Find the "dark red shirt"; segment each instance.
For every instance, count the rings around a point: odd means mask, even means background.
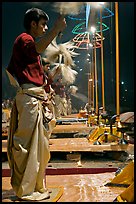
[[[56,94],[57,95],[61,95],[59,96],[63,98],[64,96],[65,98],[65,85],[61,84],[63,83],[57,82],[55,83],[53,83],[52,86]]]
[[[35,42],[32,36],[26,33],[21,33],[16,39],[14,43],[13,50],[10,62],[7,69],[13,76],[15,76],[17,80],[20,85],[27,83],[31,83],[37,86],[42,86],[45,80],[44,73],[41,63],[40,56],[36,51],[35,46]]]
[[[47,81],[47,83],[44,87],[45,91],[47,92],[45,93],[50,93],[50,86],[53,82],[53,80],[47,76],[46,72],[45,74],[45,77]]]

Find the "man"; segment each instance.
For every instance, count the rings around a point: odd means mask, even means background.
[[[55,92],[55,99],[54,97],[55,103],[54,109],[55,111],[55,116],[56,118],[60,118],[62,116],[67,116],[67,103],[65,90],[65,86],[63,82],[62,83],[62,79],[61,77],[57,79],[57,82],[52,84],[53,88]]]
[[[44,124],[48,128],[46,128],[48,131],[48,137],[50,138],[52,131],[56,124],[55,112],[54,107],[55,109],[55,100],[54,102],[55,93],[54,89],[52,87],[53,82],[56,76],[59,75],[60,71],[60,69],[58,66],[56,69],[52,70],[50,68],[51,65],[47,58],[42,57],[44,58],[42,58],[42,63],[43,69],[45,74],[46,82],[44,87],[46,92],[48,96],[48,107],[50,111],[51,115],[52,113],[52,118],[50,122]],[[51,144],[51,142],[48,143]]]
[[[46,186],[44,178],[45,176],[45,169],[50,157],[48,138],[47,130],[44,128],[43,121],[42,106],[46,107],[46,103],[48,99],[44,88],[45,78],[44,72],[42,67],[41,62],[40,54],[44,52],[47,47],[58,34],[65,29],[66,25],[65,19],[61,16],[59,17],[50,31],[46,32],[48,30],[47,23],[49,19],[48,15],[40,9],[36,8],[32,8],[27,10],[24,16],[24,27],[26,30],[26,32],[21,33],[15,40],[12,54],[10,62],[8,66],[7,70],[10,76],[14,76],[18,82],[19,86],[13,107],[11,115],[10,128],[8,140],[7,154],[10,168],[12,173],[11,178],[11,184],[16,195],[20,198],[26,200],[40,200],[48,198],[50,196]],[[35,40],[38,38],[39,36],[39,40]]]

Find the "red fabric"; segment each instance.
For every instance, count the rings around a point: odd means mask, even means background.
[[[50,92],[50,86],[52,83],[54,81],[45,74],[45,77],[47,81],[47,83],[44,87],[44,88],[47,94],[48,93]]]
[[[61,95],[59,96],[63,98],[64,96],[65,98],[65,85],[64,85],[59,82],[55,82],[57,83],[53,83],[52,86],[54,90],[57,95]]]
[[[14,43],[13,50],[10,62],[7,69],[13,76],[15,76],[18,81],[19,84],[21,85],[27,83],[32,83],[36,85],[37,86],[42,86],[45,80],[44,73],[42,66],[40,62],[40,55],[36,52],[34,39],[33,38],[32,36],[26,33],[21,33],[16,39]]]

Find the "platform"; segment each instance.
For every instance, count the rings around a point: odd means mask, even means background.
[[[87,136],[91,130],[95,128],[95,126],[91,127],[89,127],[85,124],[81,122],[79,122],[79,123],[67,125],[56,125],[54,129],[53,130],[50,140],[50,151],[53,152],[94,152],[113,151],[126,151],[126,149],[133,145],[122,145],[117,144],[117,142],[103,144],[101,145],[95,145],[88,140],[87,137]],[[2,144],[2,152],[6,152],[7,150],[7,138],[5,134],[5,132],[2,137],[3,137]],[[84,136],[80,138],[76,137],[78,138],[73,137],[77,134],[78,135],[84,135]],[[70,135],[71,134],[72,135],[71,138],[67,138],[66,135]],[[61,135],[61,138],[56,136]],[[55,137],[53,139],[53,135],[57,137]]]
[[[60,138],[54,138],[49,140],[51,156],[51,160],[48,164],[48,166],[46,169],[46,183],[48,188],[63,187],[63,192],[61,196],[56,202],[113,202],[116,197],[122,192],[123,192],[125,188],[117,187],[109,187],[104,185],[109,182],[114,177],[116,172],[118,168],[124,166],[127,162],[120,161],[111,159],[107,160],[104,155],[102,158],[103,153],[108,152],[113,152],[115,156],[115,152],[130,152],[132,155],[134,152],[134,144],[122,145],[118,145],[117,143],[113,143],[100,145],[94,145],[88,141],[87,137],[77,138],[65,138],[65,137],[65,133],[69,134],[84,133],[86,134],[91,129],[85,124],[75,124],[70,125],[61,125],[55,127],[53,134],[57,134],[61,133],[64,137]],[[10,184],[10,170],[7,163],[6,165],[3,161],[2,168],[2,202],[22,202],[13,200],[15,197],[14,193]],[[69,161],[65,158],[67,154],[81,154],[81,164],[82,165],[78,166],[78,161]],[[7,139],[2,140],[2,152],[6,153]],[[86,161],[82,156],[87,153]],[[92,155],[97,153],[97,158]],[[49,202],[47,199],[42,202]],[[54,155],[57,157],[55,159]],[[59,157],[61,154],[61,158]]]
[[[57,126],[53,129],[52,134],[65,133],[79,133],[77,132],[82,133],[89,133],[93,127],[88,127],[86,124],[82,123],[75,123],[77,124],[73,123],[75,124],[70,124],[64,125],[66,124],[62,125],[55,125]]]
[[[63,187],[63,192],[61,196],[57,202],[113,202],[113,201],[120,193],[124,191],[125,188],[117,187],[108,187],[104,185],[111,180],[115,176],[115,172],[108,172],[92,174],[83,174],[83,171],[82,174],[78,174],[56,175],[47,175],[46,178],[46,184],[48,188],[59,186]],[[2,180],[2,202],[13,202],[14,193],[10,184],[10,177],[3,177]],[[18,201],[16,202],[20,202],[22,201]],[[46,202],[46,200],[43,201]]]
[[[122,144],[118,145],[117,143],[109,143],[101,145],[94,145],[85,138],[58,138],[56,139],[50,139],[50,151],[53,152],[96,152],[113,151],[126,151],[131,148],[134,148],[134,146],[133,144],[121,145]],[[7,152],[7,140],[2,140],[2,152]]]

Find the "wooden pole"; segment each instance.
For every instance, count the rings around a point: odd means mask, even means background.
[[[95,71],[94,66],[95,66],[94,61],[94,41],[93,43],[92,56],[92,68],[91,72],[92,84],[91,82],[92,88],[92,107],[94,111],[94,69]]]
[[[91,77],[91,64],[89,68],[88,79],[88,111],[90,111],[91,103],[91,79],[90,81]],[[89,34],[88,32],[88,34],[88,37],[90,43]]]
[[[119,115],[120,113],[120,100],[119,85],[119,30],[118,15],[118,2],[115,2],[115,20],[116,36],[116,114]]]
[[[104,111],[105,109],[105,91],[104,76],[104,62],[103,47],[103,39],[102,24],[102,8],[100,8],[100,25],[101,39],[101,61],[102,75],[102,105]]]
[[[98,113],[98,84],[97,73],[97,69],[96,56],[96,41],[94,41],[94,67],[95,71],[94,69],[95,81],[95,103],[96,104],[95,107],[96,105],[95,109],[96,107],[95,111],[97,115]]]

